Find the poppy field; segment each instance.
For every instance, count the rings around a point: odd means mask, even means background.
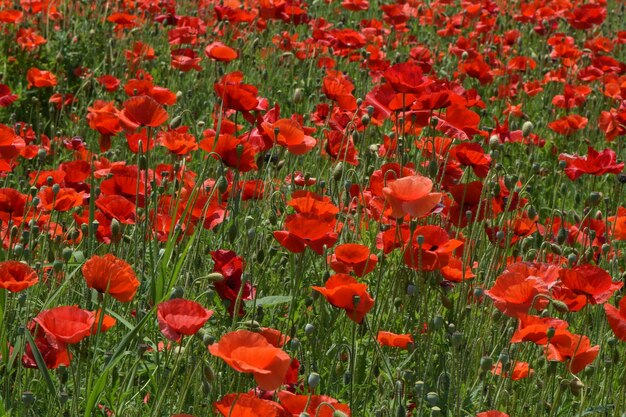
[[[626,3],[622,0],[179,0],[0,0],[0,361],[0,416],[143,417],[521,417],[626,417],[626,120]]]

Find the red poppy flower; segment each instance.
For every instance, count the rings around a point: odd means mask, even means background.
[[[241,172],[247,172],[257,169],[256,158],[257,151],[247,140],[238,138],[229,134],[220,134],[216,141],[215,133],[211,130],[204,131],[204,139],[199,143],[199,147],[205,151],[217,154],[212,156],[217,159],[219,157],[226,166],[236,169]]]
[[[367,284],[360,283],[354,278],[345,274],[335,274],[328,279],[323,287],[312,286],[312,289],[324,295],[328,302],[334,306],[345,310],[349,318],[357,323],[361,323],[366,314],[374,307],[374,301],[367,291]]]
[[[183,335],[194,335],[205,323],[212,315],[213,311],[206,309],[196,302],[178,298],[176,298],[160,303],[157,308],[157,316],[160,330],[168,339],[178,342],[181,340]]]
[[[95,289],[102,293],[107,293],[120,302],[129,302],[133,299],[140,284],[136,277],[135,273],[129,264],[111,254],[107,254],[101,257],[97,255],[92,256],[82,267],[82,272],[88,287]]]
[[[323,395],[299,395],[286,391],[279,391],[278,398],[282,406],[286,411],[290,417],[299,417],[305,412],[311,416],[324,417],[331,417],[335,415],[333,409],[338,411],[348,416],[351,416],[351,411],[348,405],[342,403],[331,397]]]
[[[229,62],[238,58],[238,52],[233,49],[219,41],[215,41],[207,46],[204,51],[205,56],[216,61],[225,62]]]
[[[18,223],[22,221],[25,213],[25,209],[27,200],[27,196],[12,188],[0,188],[0,221],[5,222],[13,221]]]
[[[613,282],[610,274],[603,269],[592,265],[583,265],[568,269],[562,269],[559,273],[560,280],[565,286],[576,294],[586,296],[588,300],[591,304],[601,304],[605,302],[618,290],[623,287],[623,282]]]
[[[401,218],[408,214],[412,217],[420,217],[429,213],[441,200],[442,193],[431,193],[433,183],[429,178],[419,175],[404,177],[387,184],[382,190],[392,210],[391,216],[397,218]]]
[[[187,155],[191,152],[198,149],[198,145],[194,136],[188,132],[189,128],[188,126],[180,126],[178,128],[160,132],[157,139],[160,144],[165,147],[171,152],[177,155]]]
[[[270,344],[265,337],[260,334],[245,330],[238,330],[226,334],[217,342],[208,347],[210,353],[222,359],[236,371],[244,373],[252,373],[259,387],[264,390],[273,390],[282,385],[292,360],[288,354],[281,349]]]
[[[325,247],[329,248],[333,246],[337,240],[338,234],[334,231],[335,227],[335,220],[330,221],[309,213],[297,213],[287,216],[284,225],[286,231],[274,231],[274,236],[281,245],[293,253],[301,253],[308,247],[318,254],[322,255]]]
[[[423,77],[421,67],[417,64],[413,62],[406,62],[393,65],[384,72],[383,76],[396,92],[405,94],[408,93],[420,93],[423,89],[434,82],[427,78]]]
[[[128,131],[135,131],[139,126],[158,127],[164,123],[169,116],[165,109],[153,98],[146,95],[132,97],[124,102],[124,109],[120,112],[119,117],[120,124]]]
[[[46,336],[40,336],[35,338],[35,344],[44,361],[47,369],[56,369],[61,366],[68,367],[71,361],[71,356],[64,343],[58,341],[50,342]],[[27,343],[22,358],[22,363],[24,367],[34,369],[39,368],[30,344],[31,343]]]
[[[556,133],[566,135],[570,135],[583,128],[587,125],[588,119],[579,115],[575,114],[569,114],[571,115],[564,116],[548,124],[548,127]]]
[[[48,71],[43,71],[36,68],[30,68],[27,72],[27,78],[28,84],[27,88],[35,87],[40,88],[49,87],[53,87],[57,85],[57,79],[55,75]]]
[[[317,141],[312,137],[306,134],[300,124],[296,121],[292,119],[279,119],[273,123],[265,122],[261,124],[263,131],[271,140],[279,145],[287,148],[290,153],[297,155],[302,155],[307,153],[316,145]]]
[[[117,78],[111,75],[104,75],[97,78],[98,83],[104,87],[107,92],[116,92],[120,85],[120,80]]]
[[[286,417],[284,411],[281,406],[274,402],[269,400],[259,398],[251,393],[234,393],[226,395],[221,399],[213,404],[217,412],[224,417]]]
[[[345,162],[356,167],[359,164],[358,159],[358,152],[355,146],[352,135],[347,134],[342,131],[336,130],[324,130],[325,139],[322,154],[329,156],[332,160]]]
[[[534,375],[534,371],[527,362],[515,361],[512,367],[514,369],[503,372],[503,367],[502,362],[498,362],[497,364],[492,367],[491,373],[495,375],[501,376],[505,378],[510,378],[514,381],[530,377]]]
[[[471,167],[477,177],[481,178],[485,178],[489,171],[491,164],[491,156],[485,153],[481,145],[474,142],[464,142],[452,148],[450,152],[462,165]]]
[[[568,330],[560,329],[555,332],[554,336],[550,339],[550,343],[546,347],[546,354],[548,360],[564,361],[569,360],[568,369],[575,374],[583,370],[588,365],[593,362],[599,353],[600,347],[597,345],[592,347],[588,336],[572,334]]]
[[[519,322],[518,327],[512,337],[511,343],[516,343],[530,341],[538,345],[544,345],[548,343],[547,333],[549,328],[557,330],[560,329],[567,329],[569,325],[566,321],[553,318],[546,318],[522,314],[519,317]]]
[[[384,331],[379,331],[377,335],[377,341],[381,346],[396,347],[404,349],[407,349],[409,344],[415,343],[411,334],[395,334],[390,332]]]
[[[171,51],[171,63],[172,67],[184,72],[187,72],[192,70],[201,71],[202,67],[198,64],[201,62],[201,57],[198,56],[196,52],[189,48],[179,48]]]
[[[547,298],[549,293],[546,284],[541,280],[516,271],[505,271],[496,280],[493,286],[490,290],[485,291],[485,294],[493,300],[496,307],[505,314],[511,317],[516,317],[528,313],[531,308],[539,310],[543,309],[549,303],[546,298],[537,296],[544,294]]]
[[[114,195],[101,195],[95,202],[96,207],[105,215],[110,218],[118,220],[121,224],[135,224],[136,218],[136,206],[127,199],[121,196],[113,194]]]
[[[612,223],[613,227],[613,231],[612,238],[615,240],[626,241],[626,207],[618,207],[617,212],[615,216],[610,216],[607,220]],[[2,215],[2,210],[0,208],[0,219]],[[0,202],[2,198],[0,193]],[[0,191],[1,194],[1,188]]]
[[[378,260],[377,256],[370,253],[369,247],[359,244],[348,243],[340,245],[335,248],[334,253],[329,259],[330,266],[335,272],[349,274],[347,273],[353,272],[360,277],[369,273],[374,270]]]
[[[626,341],[626,297],[623,297],[619,303],[619,309],[613,306],[608,303],[604,304],[604,307],[608,322],[616,337],[621,340]]]
[[[68,211],[83,204],[84,192],[78,192],[73,188],[60,188],[55,192],[55,187],[45,187],[38,195],[40,199],[40,208],[48,212],[53,211],[63,212]]]
[[[624,162],[617,163],[617,157],[615,152],[609,148],[599,152],[588,146],[588,155],[580,157],[581,156],[566,154],[560,154],[558,159],[566,162],[565,174],[572,180],[575,180],[584,174],[588,174],[597,176],[602,175],[607,173],[616,174],[620,173],[624,167]]]
[[[509,417],[509,415],[503,412],[502,412],[495,410],[492,410],[483,412],[477,414],[476,417]]]
[[[0,263],[0,288],[3,288],[11,292],[18,292],[35,285],[38,281],[37,273],[29,266],[24,263],[16,261],[5,261]]]
[[[224,75],[219,82],[214,84],[214,88],[218,96],[223,102],[224,109],[230,109],[244,112],[248,112],[257,108],[259,101],[257,97],[258,93],[258,89],[252,85],[242,83],[243,77],[243,73],[238,71]]]
[[[462,241],[450,238],[447,232],[439,226],[429,225],[427,226],[420,226],[416,228],[413,234],[411,242],[405,250],[403,259],[405,264],[411,268],[420,271],[429,271],[438,270],[447,265],[454,251],[463,245]],[[423,243],[418,242],[423,238]]]
[[[3,84],[0,83],[0,107],[7,107],[12,104],[12,103],[18,99],[18,95],[12,94],[11,90],[7,85]]]
[[[351,94],[355,87],[353,83],[340,71],[329,70],[323,80],[322,91],[329,99],[335,101],[340,108],[345,110],[352,111],[357,110],[357,105],[356,98]]]
[[[219,250],[210,252],[214,265],[213,272],[219,272],[225,279],[214,283],[215,289],[221,299],[229,301],[228,309],[230,314],[234,316],[235,303],[241,291],[241,301],[255,299],[255,288],[247,281],[241,289],[244,264],[244,260],[234,252],[229,250]],[[244,313],[242,302],[238,314],[243,315]]]
[[[61,306],[40,312],[33,320],[45,333],[49,339],[69,344],[75,344],[91,334],[95,319],[95,313],[90,311],[83,310],[74,306]]]

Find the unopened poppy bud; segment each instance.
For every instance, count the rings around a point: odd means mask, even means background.
[[[18,258],[20,258],[24,252],[24,246],[20,244],[16,244],[13,249],[13,251],[14,255]]]
[[[439,168],[439,165],[437,161],[434,160],[430,160],[428,166],[428,172],[429,176],[434,178],[437,176]]]
[[[184,93],[180,90],[176,92],[176,99],[179,100],[184,96]]]
[[[369,116],[366,114],[361,117],[361,122],[363,126],[365,126],[369,125],[370,121],[370,116]]]
[[[504,367],[508,365],[510,361],[510,359],[509,355],[507,351],[503,351],[499,356],[498,359],[498,363],[499,361],[502,365]]]
[[[461,55],[461,56],[462,61],[464,61],[468,59],[469,57],[469,53],[467,51],[463,51]]]
[[[372,116],[374,113],[375,109],[374,107],[370,105],[371,106],[367,106],[367,108],[366,108],[368,116],[372,117]]]
[[[569,312],[569,308],[568,307],[563,301],[558,300],[554,300],[553,299],[552,304],[554,307],[558,312],[565,313]]]
[[[621,173],[617,175],[617,179],[620,184],[626,184],[626,174]]]
[[[443,414],[441,414],[441,409],[437,406],[431,408],[431,417],[439,417]]]
[[[492,149],[498,149],[501,145],[501,143],[499,137],[496,135],[492,135],[489,139],[489,147]]]
[[[333,168],[332,173],[332,177],[335,181],[339,181],[341,179],[343,172],[343,164],[344,163],[340,162]]]
[[[412,296],[414,295],[417,289],[417,288],[414,284],[410,283],[407,286],[407,295]]]
[[[182,298],[184,294],[184,290],[182,287],[178,286],[171,289],[170,299]]]
[[[597,205],[600,201],[602,197],[602,194],[599,192],[594,192],[591,192],[587,200],[587,204],[591,206],[593,206]]]
[[[464,336],[462,332],[457,331],[452,334],[451,338],[451,342],[452,346],[456,348],[460,347],[463,343],[464,339]]]
[[[356,101],[357,106],[360,107],[362,105],[363,101],[363,99],[361,98],[357,98]]]
[[[294,90],[293,97],[293,102],[296,104],[298,104],[302,102],[303,98],[303,93],[301,88],[297,88]]]
[[[439,404],[439,397],[437,393],[435,392],[430,392],[426,394],[426,399],[428,403],[431,407]]]
[[[63,269],[64,264],[63,261],[59,260],[54,260],[53,265],[53,270],[58,273],[59,271],[60,273]]]
[[[487,372],[491,370],[492,369],[493,361],[492,361],[491,357],[485,356],[481,358],[480,363],[480,368],[482,371]]]
[[[453,304],[449,297],[443,294],[440,294],[440,299],[442,303],[442,304],[446,309],[450,310],[453,308]]]
[[[527,121],[523,123],[522,128],[522,132],[524,137],[527,137],[532,131],[534,127],[533,123],[531,121]]]
[[[609,244],[605,243],[606,244],[603,244],[601,248],[602,252],[602,253],[606,254],[610,251],[611,247]]]
[[[583,382],[577,378],[572,380],[569,384],[569,385],[570,390],[574,396],[578,396],[580,395],[582,390],[585,386]]]
[[[40,160],[44,160],[45,159],[47,155],[47,151],[45,149],[41,148],[37,151],[37,156]]]
[[[501,230],[496,233],[496,240],[498,241],[500,241],[504,240],[505,236],[505,233]]]
[[[219,272],[214,272],[207,275],[206,278],[210,283],[219,282],[224,280],[224,276]]]
[[[306,335],[310,335],[314,332],[315,328],[311,323],[307,323],[305,326],[304,330]]]
[[[300,417],[310,417],[310,414],[304,411],[300,413],[299,416]]]
[[[316,388],[319,385],[321,378],[319,374],[315,372],[310,373],[307,380],[308,385],[312,388]]]
[[[21,398],[23,403],[26,408],[30,407],[35,403],[36,399],[35,395],[30,391],[25,391],[24,393],[23,391]]]
[[[564,169],[567,167],[567,164],[565,160],[559,160],[558,164],[559,168]]]
[[[224,176],[220,176],[217,181],[216,184],[216,186],[219,192],[223,194],[224,193],[227,191],[228,187],[228,182]]]
[[[333,417],[349,417],[346,414],[339,410],[335,410],[333,413]]]
[[[560,247],[556,244],[551,244],[550,247],[552,252],[557,255],[561,256],[562,255],[562,251]]]
[[[352,379],[352,374],[348,371],[343,374],[343,381],[344,385],[349,385]]]
[[[182,120],[182,116],[178,115],[174,117],[170,123],[169,126],[170,129],[174,129],[178,128],[181,124]]]

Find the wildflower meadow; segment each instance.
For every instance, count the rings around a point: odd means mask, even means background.
[[[0,0],[0,417],[626,417],[626,105],[626,2],[617,0]]]

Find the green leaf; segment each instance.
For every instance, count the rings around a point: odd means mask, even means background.
[[[292,296],[277,295],[279,296],[269,296],[261,298],[254,300],[245,300],[244,302],[247,307],[255,306],[269,307],[288,303],[292,302]]]

